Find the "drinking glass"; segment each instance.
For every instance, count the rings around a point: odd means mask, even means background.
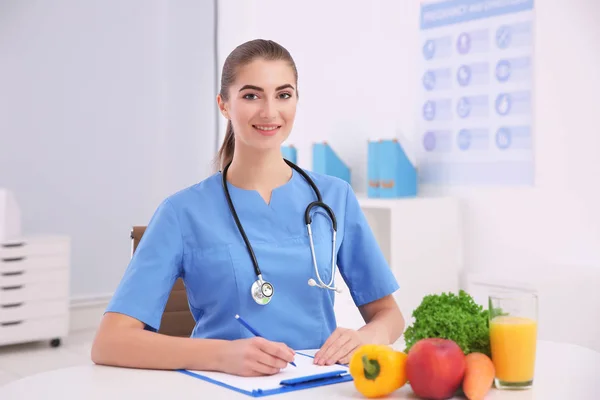
[[[538,297],[535,293],[527,292],[507,292],[489,295],[489,302],[490,341],[492,361],[495,368],[495,386],[499,389],[529,389],[533,386],[537,342],[538,320]]]

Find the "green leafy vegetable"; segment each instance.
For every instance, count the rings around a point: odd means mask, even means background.
[[[458,344],[465,354],[480,352],[491,357],[489,338],[489,330],[488,311],[476,303],[470,295],[461,289],[458,294],[450,293],[433,294],[424,297],[421,303],[414,311],[412,315],[415,320],[413,324],[407,328],[404,335],[406,343],[406,353],[418,341],[425,338],[442,338],[452,340]]]

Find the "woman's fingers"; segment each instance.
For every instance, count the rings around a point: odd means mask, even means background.
[[[272,366],[273,365],[265,364],[262,360],[258,358],[256,359],[255,359],[251,366],[251,369],[257,373],[257,375],[273,375],[279,372],[280,372],[281,368]]]
[[[282,361],[286,364],[293,361],[295,356],[295,352],[283,343],[273,342],[266,340],[262,339],[257,342],[259,349],[273,357],[278,359]]]
[[[289,362],[293,361],[295,353],[284,344],[272,342],[264,339],[257,338],[255,342],[255,350],[253,353],[254,362],[252,368],[257,372],[261,374],[270,375],[274,374],[287,367]]]
[[[337,328],[327,339],[316,354],[314,359],[316,364],[320,364],[320,362],[326,360],[328,356],[331,351],[331,347],[334,346],[337,341],[344,332],[344,328]]]
[[[335,353],[330,357],[328,364],[338,363],[343,364],[348,364],[351,355],[361,344],[351,340],[344,345]]]
[[[353,331],[342,329],[338,329],[333,333],[323,346],[319,353],[315,356],[315,363],[319,365],[332,364],[337,360],[332,362],[334,355],[339,352],[342,347],[347,345],[352,339],[351,332]]]

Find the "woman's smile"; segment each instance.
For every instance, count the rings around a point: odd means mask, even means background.
[[[252,125],[254,129],[262,135],[267,136],[272,136],[276,135],[279,131],[281,127],[281,125],[269,124],[261,124],[259,125]]]

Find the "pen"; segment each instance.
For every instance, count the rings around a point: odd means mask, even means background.
[[[238,321],[239,322],[254,335],[258,337],[264,337],[261,335],[245,321],[238,315],[236,313],[235,317]],[[290,362],[290,364],[296,367],[296,365],[294,362]]]

